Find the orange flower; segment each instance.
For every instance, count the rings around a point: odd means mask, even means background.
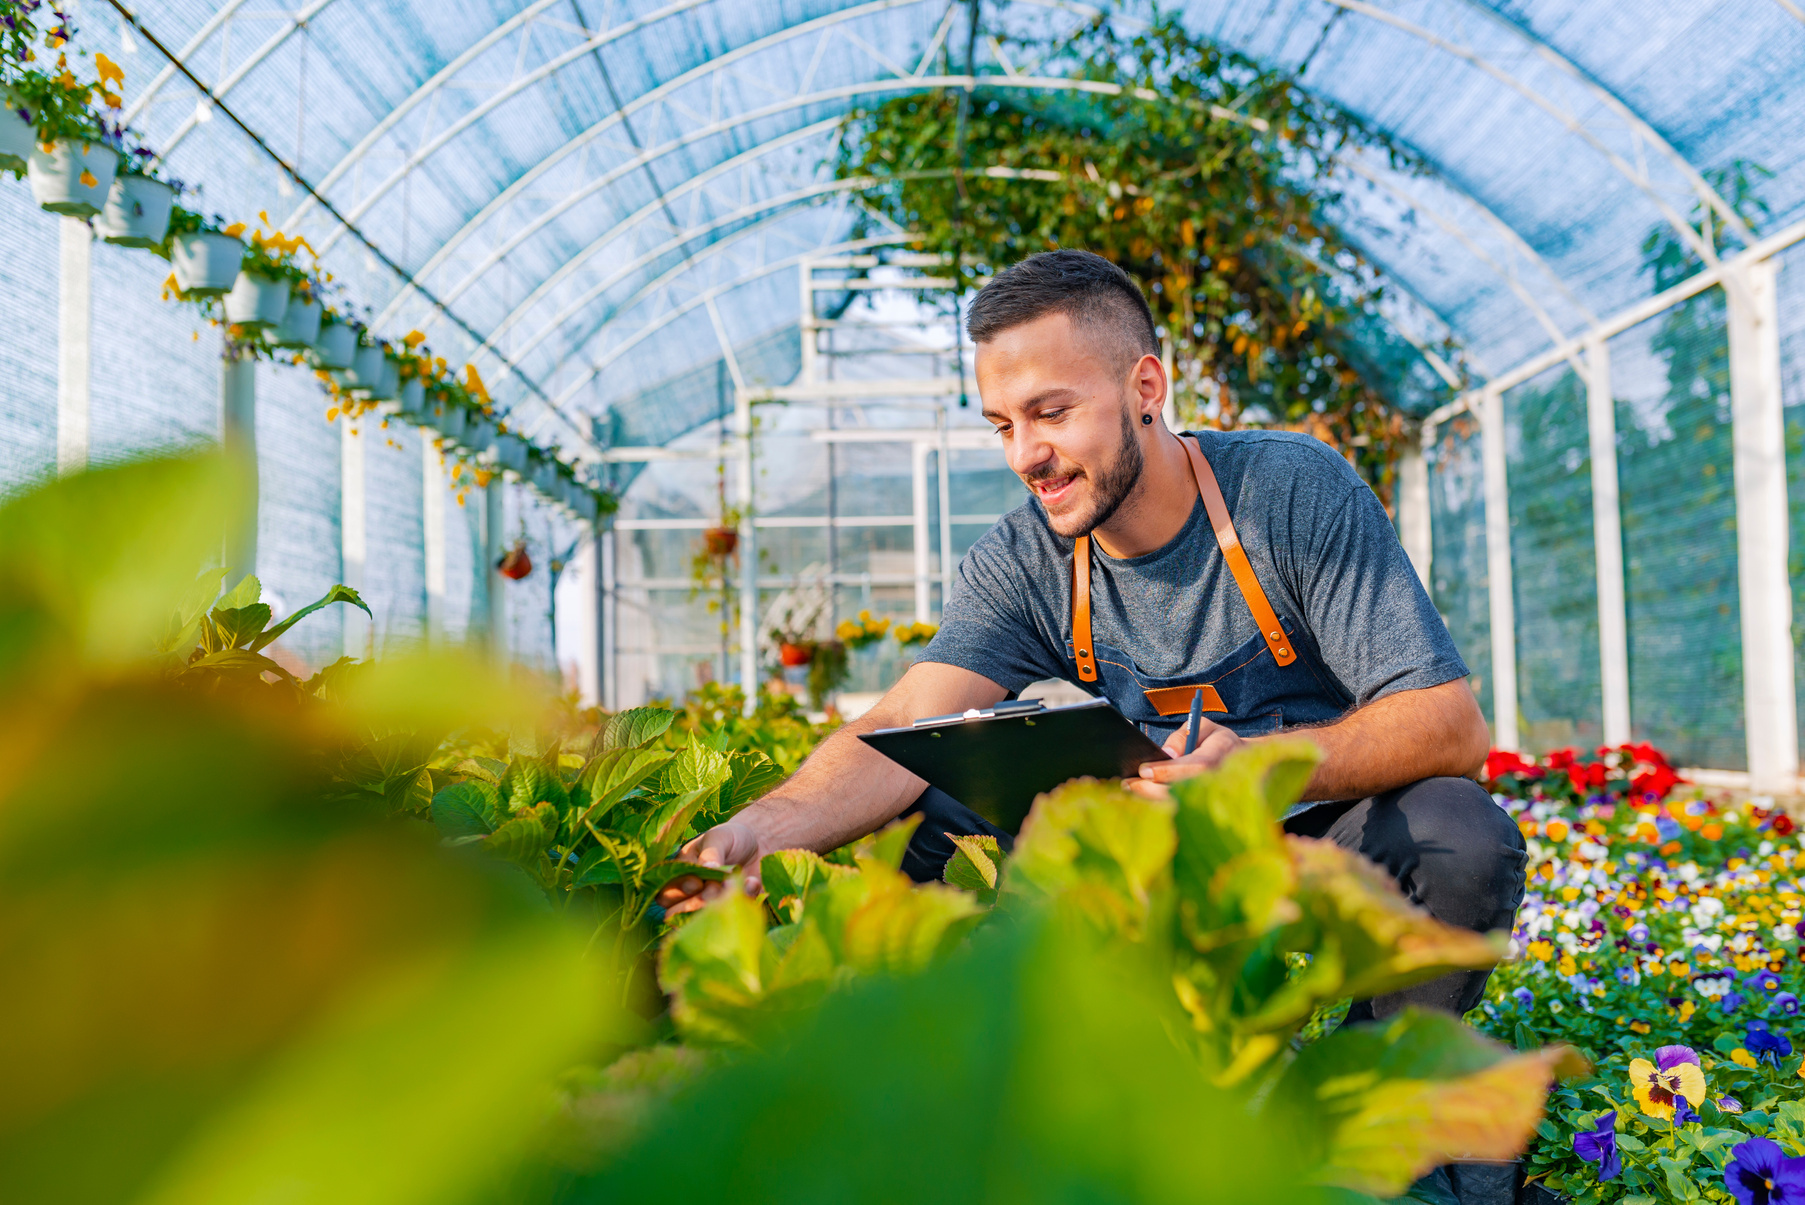
[[[79,177],[79,181],[84,187],[91,188],[97,187],[98,181],[96,177],[88,170],[84,168]]]
[[[1721,839],[1724,831],[1721,824],[1710,823],[1702,826],[1699,834],[1709,841],[1716,841]]]
[[[1564,820],[1556,819],[1550,821],[1546,827],[1546,835],[1550,841],[1559,842],[1563,841],[1567,838],[1569,831],[1569,826]]]

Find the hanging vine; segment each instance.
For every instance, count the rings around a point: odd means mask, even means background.
[[[906,95],[850,114],[836,169],[841,179],[869,179],[858,195],[868,211],[910,229],[919,248],[957,259],[970,282],[1034,252],[1057,247],[1081,247],[1106,256],[1140,280],[1172,351],[1179,416],[1189,426],[1275,425],[1311,431],[1345,451],[1384,497],[1389,494],[1393,450],[1411,425],[1389,394],[1417,354],[1394,335],[1374,339],[1384,287],[1379,275],[1325,216],[1339,199],[1332,176],[1336,155],[1357,151],[1382,154],[1403,170],[1421,170],[1411,157],[1349,116],[1308,96],[1294,81],[1190,34],[1175,19],[1159,16],[1129,36],[1102,16],[1059,43],[1014,39],[1004,53],[1017,62],[1043,62],[1036,75],[1062,75],[1108,89],[1043,91],[980,84],[968,103],[965,88]]]

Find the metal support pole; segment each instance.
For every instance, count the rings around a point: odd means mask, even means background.
[[[1431,590],[1432,536],[1428,468],[1423,446],[1419,444],[1407,444],[1400,455],[1398,465],[1398,523],[1401,543],[1426,590]],[[1433,428],[1424,428],[1424,441],[1433,439]]]
[[[942,407],[936,413],[939,443],[936,453],[939,519],[940,579],[940,608],[943,613],[952,586],[954,567],[952,516],[950,492],[950,441],[948,435],[948,414]]]
[[[933,445],[920,441],[911,442],[911,492],[913,508],[913,570],[915,594],[915,622],[931,623],[931,589],[930,540],[926,462]]]
[[[1733,287],[1727,287],[1744,699],[1747,752],[1751,785],[1757,792],[1792,792],[1798,771],[1798,736],[1795,695],[1791,597],[1788,573],[1788,504],[1776,294],[1777,261],[1769,260],[1740,269]]]
[[[256,358],[227,338],[221,358],[220,438],[227,455],[240,462],[249,484],[249,493],[243,510],[231,518],[226,537],[224,561],[229,570],[228,585],[256,571],[259,495],[255,396]]]
[[[344,584],[361,593],[365,585],[364,571],[367,557],[367,522],[366,441],[354,420],[341,419],[341,576]],[[368,656],[373,650],[373,628],[363,612],[353,607],[340,607],[343,617],[343,652],[349,656]]]
[[[760,688],[758,646],[760,611],[757,578],[758,560],[754,520],[755,496],[753,441],[754,431],[750,397],[746,389],[735,387],[735,431],[738,441],[737,504],[740,511],[738,549],[740,557],[740,678],[745,697],[745,713],[749,715],[755,710]]]
[[[448,583],[446,533],[446,505],[449,488],[443,454],[436,441],[423,429],[421,433],[422,455],[422,508],[424,569],[426,600],[426,636],[429,644],[442,644],[445,639],[445,620]]]
[[[1494,743],[1498,749],[1518,749],[1518,705],[1512,568],[1502,393],[1489,389],[1480,401],[1491,641]]]
[[[618,710],[620,697],[618,649],[617,552],[618,532],[610,525],[598,538],[599,585],[602,595],[598,661],[602,706],[609,710]]]
[[[1624,566],[1614,406],[1608,345],[1602,338],[1587,345],[1583,354],[1586,376],[1601,671],[1603,738],[1606,745],[1620,745],[1631,740],[1631,723]]]
[[[90,429],[92,318],[92,233],[84,220],[64,216],[60,221],[59,328],[57,401],[57,469],[59,476],[85,471],[89,459]]]
[[[483,563],[480,569],[484,580],[487,621],[485,640],[488,653],[498,665],[506,665],[509,658],[509,648],[505,580],[500,573],[499,565],[503,555],[503,541],[505,518],[505,487],[502,474],[497,472],[484,488],[483,549]]]

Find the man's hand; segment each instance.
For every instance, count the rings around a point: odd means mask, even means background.
[[[757,835],[749,825],[736,820],[729,820],[708,830],[682,847],[680,854],[684,860],[701,866],[727,868],[751,864],[752,868],[744,880],[748,894],[757,894],[761,885],[758,875],[758,861],[762,853]],[[706,880],[694,875],[684,875],[661,889],[656,901],[670,916],[699,909],[707,901],[719,896],[724,886],[718,881]]]
[[[1248,742],[1226,727],[1201,717],[1197,745],[1189,755],[1183,753],[1189,728],[1187,723],[1171,735],[1163,745],[1172,760],[1145,763],[1139,770],[1140,778],[1124,781],[1129,790],[1149,798],[1164,798],[1167,793],[1165,785],[1216,767],[1231,754],[1243,747]]]

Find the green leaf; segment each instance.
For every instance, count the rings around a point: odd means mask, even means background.
[[[736,751],[729,755],[730,772],[728,780],[723,789],[717,811],[724,813],[731,813],[767,793],[783,781],[784,774],[781,768],[761,751]]]
[[[651,867],[644,876],[643,887],[652,890],[658,890],[677,878],[691,876],[708,881],[720,881],[726,879],[732,871],[726,868],[705,866],[678,859],[662,861]]]
[[[275,626],[264,631],[251,644],[252,651],[260,650],[279,638],[302,618],[333,603],[342,602],[355,606],[364,611],[373,620],[373,614],[355,590],[342,584],[336,584],[323,597],[291,614]]]
[[[621,879],[619,867],[612,857],[607,847],[598,845],[592,847],[582,855],[573,872],[572,887],[580,887],[620,883]]]
[[[261,598],[261,586],[259,581],[254,575],[246,574],[214,604],[214,609],[239,609],[258,603]],[[229,570],[221,570],[222,580]]]
[[[672,999],[672,1017],[688,1041],[745,1044],[751,1041],[746,1014],[756,1008],[764,993],[762,962],[767,943],[764,912],[741,891],[730,889],[666,939],[659,964],[659,982]]]
[[[510,812],[518,812],[543,802],[553,804],[562,812],[569,804],[568,792],[556,767],[540,757],[522,757],[511,761],[499,784],[501,798]]]
[[[730,770],[727,757],[697,744],[690,744],[666,766],[661,789],[669,797],[647,815],[639,830],[639,837],[651,862],[656,863],[668,857],[680,843],[692,818],[710,804],[728,777]]]
[[[1038,799],[1025,822],[1011,858],[1007,890],[1033,897],[1054,897],[1067,900],[1101,929],[1136,939],[1146,934],[1161,901],[1170,894],[1175,835],[1171,802],[1141,798],[1112,783],[1078,779]]]
[[[231,648],[226,648],[216,652],[210,653],[189,664],[184,671],[190,673],[212,672],[239,675],[258,679],[265,673],[274,673],[289,683],[298,683],[293,674],[284,667],[269,658],[248,650]]]
[[[995,903],[1004,856],[995,838],[987,836],[948,835],[956,850],[947,864],[943,878],[949,885],[974,894],[981,904],[989,905]]]
[[[183,595],[170,619],[167,629],[154,645],[156,651],[165,654],[185,656],[199,642],[201,625],[209,609],[213,606],[221,585],[229,570],[223,567],[202,572]]]
[[[675,713],[665,708],[641,707],[615,713],[597,735],[595,752],[600,753],[616,750],[640,748],[667,732],[676,717]]]
[[[434,796],[431,805],[431,820],[445,838],[456,838],[476,835],[486,836],[495,831],[498,802],[494,787],[479,781],[465,781],[445,787]]]
[[[541,803],[516,813],[492,832],[485,842],[485,846],[498,857],[523,865],[535,864],[554,838],[557,826],[556,809],[549,803]]]
[[[579,810],[572,821],[573,828],[588,824],[600,824],[617,805],[652,776],[665,768],[676,755],[662,750],[623,748],[598,754],[583,768],[575,792],[575,805]]]
[[[241,608],[217,607],[209,614],[217,633],[217,638],[222,648],[243,648],[262,632],[271,619],[271,610],[267,604],[253,603]]]
[[[830,863],[809,850],[782,850],[763,856],[760,865],[760,877],[767,896],[780,910],[787,905],[791,923],[804,919],[807,901],[811,893],[830,880],[849,877],[857,873],[853,868]]]
[[[855,856],[860,862],[872,862],[895,870],[899,869],[913,834],[924,818],[918,813],[897,820],[856,843],[854,850]]]

